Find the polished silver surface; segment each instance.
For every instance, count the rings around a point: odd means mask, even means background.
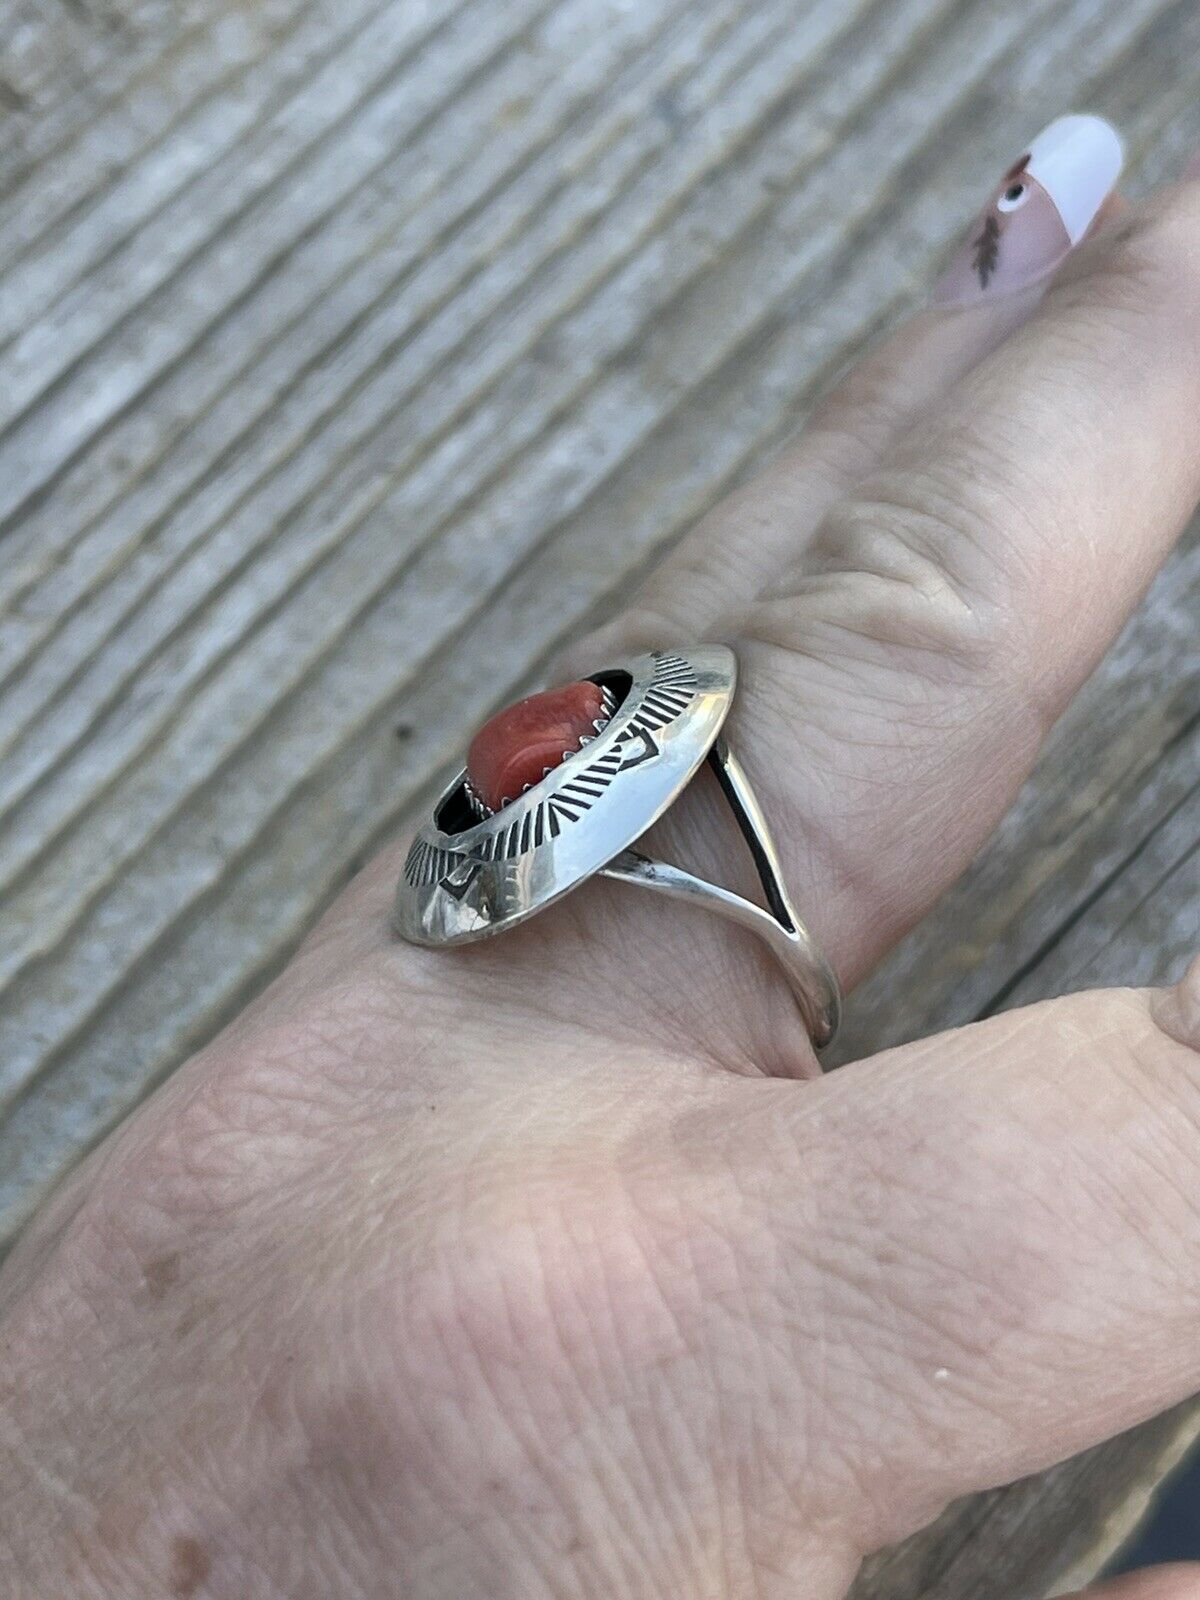
[[[841,1021],[841,995],[836,976],[794,909],[783,882],[775,846],[760,805],[742,769],[722,737],[718,738],[708,756],[753,857],[767,901],[767,909],[672,864],[656,861],[630,848],[602,869],[601,876],[651,889],[730,919],[753,931],[767,946],[784,971],[813,1043],[820,1049],[831,1041]]]
[[[841,1001],[835,977],[794,910],[782,881],[778,858],[762,811],[741,768],[720,736],[736,688],[737,658],[726,646],[708,645],[641,655],[591,675],[596,682],[611,689],[620,703],[604,731],[509,805],[479,820],[467,801],[465,770],[448,786],[409,850],[396,894],[393,925],[408,942],[439,947],[489,938],[528,919],[598,874],[668,895],[731,918],[760,937],[783,968],[815,1045],[827,1044],[837,1027]],[[673,866],[651,860],[631,847],[673,803],[706,759],[712,766],[754,859],[767,903],[765,908]]]
[[[599,681],[616,683],[617,709],[606,727],[589,745],[566,759],[537,784],[495,814],[477,821],[455,804],[467,776],[463,771],[449,785],[410,848],[397,894],[394,926],[410,942],[440,946],[486,938],[524,921],[585,881],[638,839],[674,801],[706,757],[730,708],[736,680],[736,658],[726,646],[704,646],[684,652],[661,651],[622,662],[593,676]],[[471,825],[450,832],[459,819]]]

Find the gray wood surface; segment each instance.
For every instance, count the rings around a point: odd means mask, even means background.
[[[1174,0],[448,0],[0,0],[0,1242],[68,1164],[274,973],[325,901],[396,822],[486,709],[532,679],[555,642],[607,607],[707,505],[781,447],[830,373],[920,296],[994,173],[1044,120],[1073,105],[1108,113],[1129,135],[1132,192],[1179,168],[1200,134],[1200,7]],[[1178,973],[1196,940],[1200,889],[1200,542],[1189,539],[1059,732],[1019,805],[964,885],[855,1000],[844,1048],[861,1050],[1080,984],[1163,980]],[[1040,1480],[973,1500],[863,1573],[863,1596],[1019,1596],[1095,1566],[1200,1422],[1188,1406]]]

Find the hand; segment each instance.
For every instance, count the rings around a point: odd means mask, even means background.
[[[785,985],[751,939],[723,924],[598,881],[516,934],[456,954],[399,947],[386,930],[396,855],[372,867],[331,910],[285,976],[85,1163],[34,1223],[0,1277],[0,1589],[9,1597],[144,1597],[697,1600],[834,1600],[866,1551],[921,1526],[953,1497],[1036,1470],[1142,1419],[1200,1387],[1200,969],[1170,992],[1083,993],[906,1047],[810,1082],[816,1067]],[[848,986],[859,980],[966,865],[1015,795],[1048,728],[1122,623],[1200,497],[1200,183],[1186,181],[1138,212],[1105,219],[1050,287],[1001,279],[969,309],[924,311],[846,379],[790,454],[700,526],[623,618],[563,671],[640,642],[736,636],[743,671],[732,736],[776,830],[799,905]],[[715,797],[698,784],[663,825],[656,851],[736,882],[741,850]],[[1122,1590],[1138,1600],[1200,1594],[1184,1569]]]

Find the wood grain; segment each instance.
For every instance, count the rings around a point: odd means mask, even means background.
[[[831,374],[922,294],[992,173],[1059,109],[1082,104],[1111,115],[1130,136],[1134,190],[1177,169],[1200,134],[1200,12],[1186,0],[1029,0],[1009,8],[956,0],[0,0],[0,1239],[11,1234],[63,1169],[276,971],[330,895],[400,819],[488,708],[531,680],[558,640],[610,606],[708,504],[779,450]],[[857,997],[843,1048],[855,1052],[1083,983],[1160,981],[1176,973],[1195,942],[1200,852],[1200,544],[1189,540],[1063,725],[1016,809],[968,878]],[[1188,1406],[1043,1478],[956,1506],[927,1534],[869,1564],[861,1595],[1030,1595],[1096,1564],[1200,1422]]]

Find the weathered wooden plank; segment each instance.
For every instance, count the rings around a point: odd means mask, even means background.
[[[119,11],[91,10],[68,3],[47,5],[28,0],[25,4],[8,6],[3,35],[0,75],[7,86],[2,109],[9,114],[0,119],[0,163],[6,195],[27,181],[45,160],[52,160],[72,139],[86,133],[101,110],[149,76],[179,47],[193,29],[226,19],[215,17],[209,0],[152,0],[123,4]]]
[[[490,704],[529,681],[557,638],[606,605],[713,499],[780,448],[829,374],[922,292],[988,174],[1066,102],[1093,104],[1123,124],[1143,180],[1176,170],[1199,132],[1200,12],[1185,0],[1030,0],[1016,9],[970,0],[600,0],[342,0],[196,0],[48,9],[5,0],[0,103],[0,892],[0,1212],[8,1234],[47,1182],[274,971],[357,860],[384,837]],[[1191,541],[1056,736],[1032,785],[969,879],[855,999],[845,1048],[863,1049],[1076,983],[1168,977],[1194,933],[1200,552]],[[1103,1542],[1195,1422],[1187,1409],[1042,1480],[974,1501],[864,1575],[863,1595],[1030,1593]]]
[[[114,840],[108,840],[101,835],[99,839],[99,852],[95,859],[99,862],[104,862],[104,866],[108,866],[112,860],[111,852],[115,844]],[[62,882],[72,883],[74,886],[78,881],[78,876],[75,870],[77,863],[66,858],[66,871],[62,876]],[[38,925],[38,936],[42,936],[45,931],[45,922],[43,922],[43,910],[45,910],[45,901],[38,899],[35,909]],[[125,808],[120,804],[115,809],[115,819],[119,833],[125,826]],[[292,643],[283,631],[282,638],[282,649],[290,651]],[[599,319],[602,323],[608,321],[608,312],[603,309]],[[42,738],[46,725],[38,725],[38,738]],[[134,840],[134,846],[141,846],[141,840]],[[235,684],[235,699],[240,691]],[[38,894],[43,886],[38,885]],[[360,565],[370,565],[370,563],[360,563]],[[94,830],[90,830],[90,834],[94,836]],[[686,316],[682,321],[686,323]],[[186,751],[183,758],[187,758]],[[19,1053],[15,1058],[19,1060]],[[825,197],[819,197],[822,201]]]
[[[13,341],[3,357],[4,387],[0,402],[0,517],[6,517],[77,449],[88,433],[131,401],[147,369],[161,371],[195,336],[195,321],[245,292],[273,263],[295,233],[318,225],[338,198],[388,157],[398,132],[402,138],[548,6],[549,0],[513,0],[513,5],[462,10],[411,58],[407,47],[422,30],[405,8],[388,7],[339,55],[305,80],[281,105],[258,136],[236,146],[147,219],[134,236],[100,259],[91,275]],[[155,304],[134,337],[126,325],[131,312],[168,288],[188,265],[198,268],[176,306]],[[118,358],[97,366],[80,363],[98,341],[110,338],[119,343]],[[302,170],[307,156],[316,170]]]
[[[561,153],[551,137],[564,109],[571,118],[613,65],[612,50],[601,43],[597,58],[578,63],[569,77],[571,97],[558,103],[493,156],[489,117],[502,117],[519,80],[504,82],[485,104],[474,144],[482,159],[441,177],[437,190],[416,218],[388,212],[426,169],[447,131],[438,125],[354,205],[338,216],[336,235],[319,237],[292,264],[304,297],[295,307],[278,281],[226,320],[209,342],[200,377],[202,401],[212,393],[210,373],[228,379],[227,361],[255,352],[254,370],[234,369],[238,385],[215,391],[231,404],[215,417],[200,412],[204,432],[182,456],[189,472],[211,468],[214,451],[238,449],[240,474],[227,461],[217,486],[226,498],[211,514],[222,516],[277,458],[245,447],[249,426],[271,411],[276,432],[294,453],[296,440],[328,422],[330,413],[375,376],[381,360],[423,331],[422,349],[406,351],[402,393],[410,394],[485,317],[595,215],[595,207],[581,209],[561,187]],[[129,547],[112,541],[145,536],[153,520],[172,511],[178,480],[163,483],[162,422],[140,450],[141,436],[123,426],[98,462],[89,460],[90,480],[71,475],[71,513],[91,485],[111,500],[125,488],[119,532],[86,527],[99,512],[94,494],[64,530],[47,515],[32,516],[14,535],[31,560],[15,564],[12,580],[23,598],[49,564],[54,593],[34,597],[37,617],[57,620],[64,577],[68,577],[66,606],[96,582],[97,562],[110,563]],[[166,412],[168,430],[191,420],[196,376],[159,387],[154,419]],[[54,567],[54,552],[86,529],[90,564],[79,578]],[[483,212],[477,209],[491,187],[506,184],[530,150],[530,137],[549,141],[514,197],[505,188]],[[622,99],[583,143],[584,154],[629,118],[629,106]],[[688,39],[684,63],[689,69],[712,36],[707,29]],[[474,278],[471,306],[449,305],[454,290]],[[436,267],[417,272],[422,254],[441,242]],[[496,245],[521,227],[512,249],[492,265]],[[317,454],[317,464],[341,460],[337,449]],[[160,492],[148,505],[142,475]],[[379,423],[364,397],[358,400],[369,423]],[[440,311],[438,326],[425,332],[422,325]],[[553,201],[554,213],[543,221],[538,212]],[[681,70],[679,56],[670,54],[673,71]],[[178,468],[179,451],[164,458]],[[212,524],[193,518],[205,532]]]
[[[4,298],[0,314],[0,341],[5,343],[42,313],[197,173],[203,172],[245,136],[262,107],[287,84],[312,71],[319,57],[338,45],[319,11],[291,0],[273,0],[259,9],[230,16],[223,26],[188,30],[142,80],[127,86],[118,101],[100,109],[70,149],[56,152],[36,183],[14,183],[0,205],[0,253],[7,264]],[[341,14],[348,33],[363,9],[349,4]]]
[[[45,734],[45,730],[40,730],[40,738],[41,740],[44,732]],[[339,486],[339,490],[341,490],[342,486],[340,484]],[[92,611],[93,609],[93,614],[95,609],[93,605]]]

